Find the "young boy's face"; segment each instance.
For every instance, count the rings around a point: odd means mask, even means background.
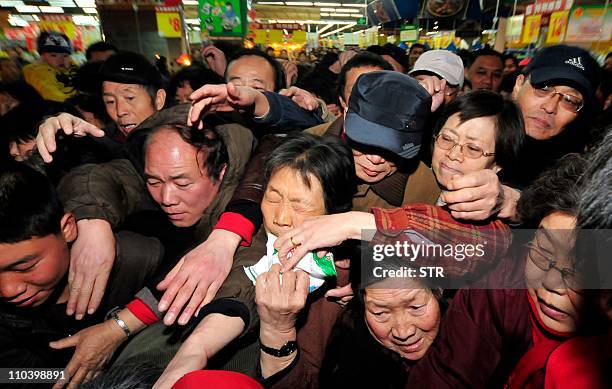
[[[76,239],[77,232],[75,218],[67,213],[62,219],[62,228],[60,233],[39,237],[11,244],[0,243],[0,300],[21,307],[32,307],[40,305],[45,302],[57,287],[61,287],[65,285],[59,285],[68,270],[70,261],[70,254],[68,243]]]
[[[573,274],[571,255],[575,240],[573,232],[576,221],[575,217],[564,213],[554,212],[542,219],[536,236],[531,246],[525,268],[525,274],[529,293],[534,303],[536,312],[543,324],[554,331],[565,333],[573,333],[578,329],[580,318],[580,309],[583,299],[576,287],[576,278]]]

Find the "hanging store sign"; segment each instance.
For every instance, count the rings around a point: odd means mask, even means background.
[[[565,35],[569,17],[569,11],[559,11],[551,14],[550,19],[546,41],[546,43],[551,44],[557,44],[562,42]]]
[[[165,38],[180,38],[182,35],[182,26],[180,13],[178,7],[156,7],[156,17],[158,33],[160,37]]]
[[[566,34],[565,41],[570,42],[581,42],[606,41],[612,39],[612,8],[608,7],[607,13],[604,6],[577,6],[571,10]]]
[[[532,43],[536,43],[538,39],[540,30],[542,15],[533,15],[525,18],[525,24],[523,30],[522,38],[522,42],[527,44]]]
[[[247,10],[246,4],[244,0],[199,0],[198,13],[202,31],[207,30],[210,37],[242,37],[246,34],[247,26],[246,14]]]
[[[546,0],[544,1],[538,1],[533,4],[527,5],[525,13],[527,16],[539,14],[549,14],[558,11],[565,11],[570,10],[573,4],[573,0]]]

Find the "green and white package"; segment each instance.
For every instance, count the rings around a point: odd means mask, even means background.
[[[320,287],[324,283],[324,279],[328,277],[336,277],[336,271],[334,261],[333,254],[329,253],[319,258],[315,252],[309,252],[299,261],[294,270],[298,269],[304,271],[309,274],[309,292],[312,292]],[[255,265],[243,268],[247,276],[255,285],[257,276],[268,271],[275,264],[280,264],[278,253],[273,245],[277,238],[274,234],[267,233],[266,255],[261,258]]]

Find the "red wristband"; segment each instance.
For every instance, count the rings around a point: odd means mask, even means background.
[[[153,324],[159,321],[159,320],[153,311],[140,299],[136,298],[126,305],[126,308],[143,323],[148,326]]]
[[[229,212],[224,212],[215,226],[214,229],[220,229],[229,231],[239,235],[242,239],[240,246],[248,246],[251,244],[253,235],[255,232],[255,228],[252,222],[239,213]]]

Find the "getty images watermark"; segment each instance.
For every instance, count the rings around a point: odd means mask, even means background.
[[[362,231],[360,279],[361,286],[389,288],[441,287],[453,289],[467,287],[483,289],[521,289],[529,286],[530,274],[561,270],[560,283],[559,288],[569,287],[573,289],[612,289],[612,263],[610,255],[612,244],[612,232],[608,230],[584,230],[577,232],[573,230],[495,229],[488,230],[471,228],[446,230],[440,229],[399,231],[394,233],[386,233],[379,231]]]

